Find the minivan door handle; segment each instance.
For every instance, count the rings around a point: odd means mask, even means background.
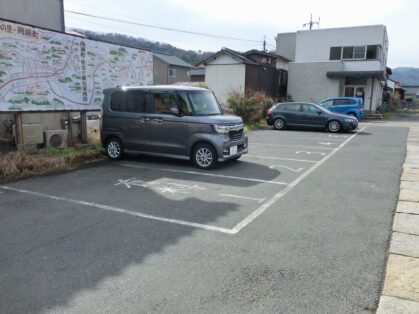
[[[149,121],[151,120],[147,117],[140,117],[137,121],[137,123],[144,123]]]
[[[164,123],[162,122],[165,121],[161,118],[156,118],[152,120],[154,121],[153,122],[157,123],[158,124]]]

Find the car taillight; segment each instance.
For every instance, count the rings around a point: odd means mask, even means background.
[[[270,115],[271,115],[274,107],[272,107],[268,109],[267,114]]]

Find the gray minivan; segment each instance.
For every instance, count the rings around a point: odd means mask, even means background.
[[[125,153],[136,153],[192,160],[196,166],[202,169],[208,169],[214,166],[218,161],[235,160],[248,151],[248,140],[243,128],[243,121],[239,116],[225,115],[212,92],[204,88],[179,86],[142,86],[138,87],[127,87],[104,89],[103,120],[101,133],[102,143],[106,150],[107,155],[114,160],[121,159]]]

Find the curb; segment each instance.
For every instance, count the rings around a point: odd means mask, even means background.
[[[401,178],[399,199],[395,214],[384,283],[384,285],[377,312],[377,314],[419,314],[419,127],[410,127],[407,140],[407,152],[405,161],[403,167],[403,172]]]

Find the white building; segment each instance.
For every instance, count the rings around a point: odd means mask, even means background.
[[[387,80],[387,69],[388,39],[385,25],[366,26],[299,31],[294,33],[279,33],[276,39],[277,43],[276,53],[291,60],[288,66],[288,94],[294,101],[310,101],[317,102],[324,98],[335,96],[355,96],[364,98],[365,109],[373,111],[381,104],[383,87],[382,82]]]

